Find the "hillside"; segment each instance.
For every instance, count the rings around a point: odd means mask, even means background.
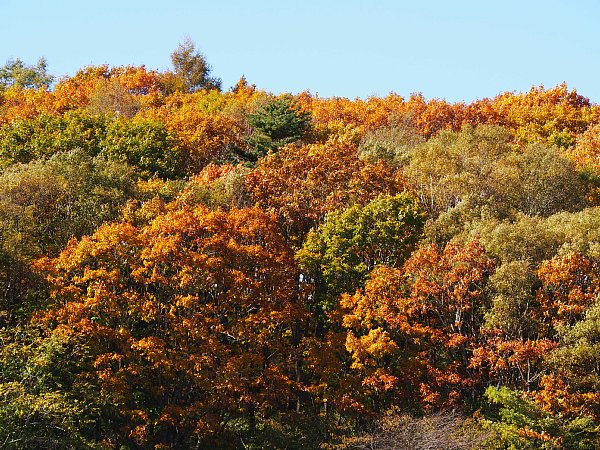
[[[174,71],[160,72],[141,67],[87,67],[54,83],[42,64],[32,68],[14,62],[0,70],[0,445],[8,449],[369,448],[595,449],[600,447],[600,300],[600,107],[564,84],[464,103],[393,94],[365,99],[324,98],[308,93],[274,95],[242,80],[226,91],[188,41],[173,54]]]

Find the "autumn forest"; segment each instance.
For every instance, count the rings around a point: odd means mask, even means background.
[[[274,95],[243,79],[226,89],[193,43],[187,39],[171,54],[172,70],[161,72],[142,67],[91,66],[59,79],[49,74],[44,59],[31,66],[16,58],[0,69],[0,449],[411,449],[600,449],[600,108],[567,84],[506,93],[468,103],[451,103],[417,94],[356,99],[324,98],[308,93]]]

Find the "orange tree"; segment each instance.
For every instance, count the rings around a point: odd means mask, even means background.
[[[191,207],[175,203],[147,225],[140,228],[125,222],[103,225],[91,236],[73,242],[55,259],[42,259],[36,264],[47,276],[51,286],[53,305],[35,318],[46,338],[63,340],[78,363],[69,377],[70,385],[62,389],[92,389],[105,404],[97,420],[104,429],[93,433],[109,447],[158,448],[217,442],[231,423],[252,428],[258,419],[290,405],[297,407],[297,398],[303,388],[298,378],[296,347],[299,341],[299,325],[305,316],[297,286],[293,254],[278,235],[273,216],[252,208],[223,212],[209,210],[201,206]]]
[[[242,119],[231,112],[229,108],[236,109],[229,104],[235,102],[234,95],[226,95],[214,90],[209,92],[201,91],[191,94],[175,93],[167,97],[164,105],[159,108],[148,110],[145,116],[155,121],[162,122],[168,131],[174,136],[176,144],[182,154],[185,172],[191,174],[200,172],[202,168],[212,161],[224,161],[230,158],[235,149],[243,145],[242,138],[243,133],[242,124]]]
[[[301,243],[302,239],[311,228],[323,221],[327,213],[355,203],[363,204],[383,193],[393,195],[404,190],[406,184],[398,171],[382,163],[372,164],[359,160],[356,144],[344,141],[340,142],[330,141],[323,144],[316,144],[304,146],[286,146],[276,153],[270,154],[260,160],[255,170],[248,174],[246,184],[251,197],[257,205],[276,214],[283,225],[286,235],[296,243]]]
[[[474,350],[480,345],[486,282],[494,267],[493,262],[485,255],[483,247],[475,241],[464,247],[449,244],[442,250],[434,245],[425,246],[413,253],[402,268],[377,267],[370,275],[364,289],[351,296],[345,294],[340,304],[345,312],[342,324],[347,330],[346,348],[351,353],[352,367],[362,383],[361,392],[355,393],[357,401],[365,402],[377,410],[391,403],[404,405],[408,409],[419,411],[423,409],[452,406],[463,400],[474,400],[476,392],[482,387],[479,369],[470,366]]]

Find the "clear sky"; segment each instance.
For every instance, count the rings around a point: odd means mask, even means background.
[[[308,90],[321,96],[365,97],[393,92],[406,96],[413,92],[421,92],[428,98],[436,97],[454,101],[496,96],[499,92],[527,90],[533,85],[553,86],[563,81],[596,103],[600,102],[600,0],[453,0],[397,0],[304,0],[300,1],[268,0],[245,1],[223,0],[203,1],[181,0],[94,0],[0,0],[0,64],[11,58],[20,58],[31,65],[41,56],[47,57],[50,73],[57,75],[74,74],[77,69],[89,65],[142,65],[161,70],[170,68],[170,54],[188,34],[213,67],[213,75],[222,78],[224,87],[230,87],[243,75],[260,88],[277,93]]]

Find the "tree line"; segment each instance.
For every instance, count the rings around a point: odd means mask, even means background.
[[[173,70],[160,72],[141,67],[92,66],[57,80],[48,74],[43,58],[35,67],[13,59],[0,70],[0,447],[9,449],[380,448],[593,449],[599,447],[600,237],[600,108],[564,84],[464,103],[393,94],[365,99],[323,98],[307,93],[274,95],[242,80],[226,92],[195,45],[187,39],[172,54]]]

